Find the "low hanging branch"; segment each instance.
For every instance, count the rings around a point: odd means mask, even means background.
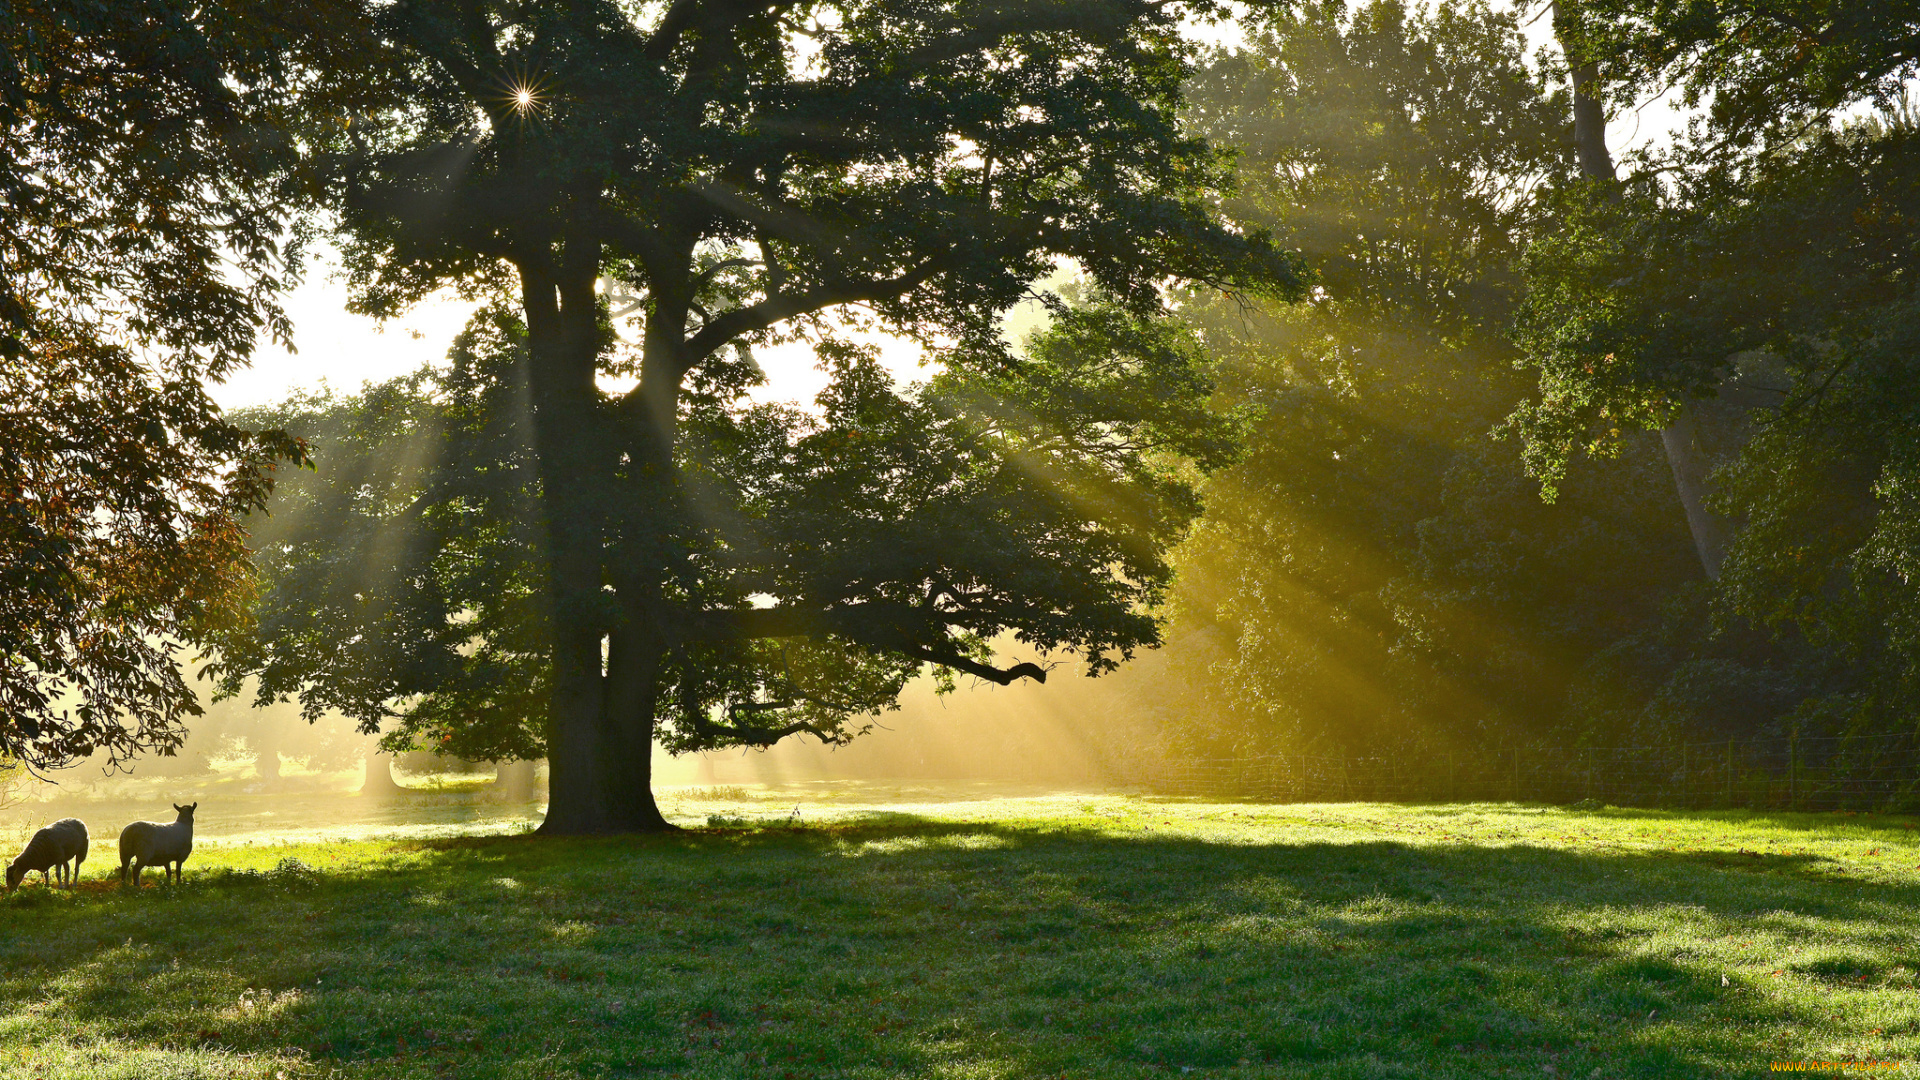
[[[952,669],[1005,686],[1025,677],[1044,684],[1048,672],[1028,661],[1003,670],[969,658],[947,644],[928,644],[926,638],[945,642],[947,626],[937,609],[901,604],[875,603],[811,612],[782,608],[769,608],[700,612],[690,620],[690,628],[707,640],[732,640],[830,635]]]

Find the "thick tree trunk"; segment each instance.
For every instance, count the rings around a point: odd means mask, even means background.
[[[556,629],[554,648],[554,673],[548,737],[549,805],[540,833],[554,835],[591,834],[618,831],[608,816],[602,776],[608,754],[602,717],[603,678],[600,669],[599,636],[590,629],[562,626]],[[568,620],[564,601],[556,618]]]
[[[553,674],[548,733],[549,804],[541,835],[577,835],[671,829],[656,807],[649,788],[657,662],[648,663],[640,637],[609,594],[605,531],[599,516],[605,486],[612,483],[617,446],[595,382],[599,337],[597,301],[593,291],[598,251],[587,241],[571,241],[563,266],[533,260],[520,266],[529,334],[531,384],[553,608]]]
[[[1683,401],[1673,420],[1660,434],[1702,569],[1708,578],[1717,580],[1727,547],[1727,529],[1707,508],[1709,461],[1700,444],[1697,412],[1691,402]],[[1615,164],[1606,141],[1604,106],[1600,96],[1598,65],[1569,48],[1570,35],[1557,2],[1551,7],[1555,30],[1567,60],[1574,94],[1573,101],[1576,150],[1583,175],[1611,183],[1617,179]]]
[[[541,835],[572,835],[675,830],[659,811],[651,789],[651,768],[658,697],[659,655],[649,634],[626,625],[611,634],[605,674],[594,673],[594,701],[572,700],[564,705],[556,694],[555,723],[549,734],[549,804]]]
[[[659,811],[651,789],[651,768],[663,649],[642,611],[629,608],[627,624],[611,635],[605,721],[608,751],[602,776],[609,819],[620,831],[666,831],[675,829]]]

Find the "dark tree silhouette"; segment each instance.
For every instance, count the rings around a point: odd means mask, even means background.
[[[533,725],[552,766],[548,833],[661,828],[647,767],[656,736],[674,748],[767,743],[793,733],[850,738],[849,718],[883,708],[922,664],[1001,682],[1046,674],[1038,663],[997,664],[988,643],[1009,632],[1036,651],[1073,650],[1097,673],[1157,635],[1143,610],[1167,578],[1161,553],[1195,509],[1173,458],[1222,461],[1230,433],[1202,407],[1208,385],[1191,343],[1154,323],[1170,281],[1282,293],[1297,287],[1289,265],[1263,238],[1224,225],[1210,201],[1226,176],[1222,157],[1176,125],[1188,51],[1178,20],[1210,5],[1091,0],[954,5],[913,0],[836,3],[680,1],[642,6],[410,2],[377,8],[378,78],[356,80],[366,99],[332,134],[326,190],[341,216],[360,310],[385,315],[448,283],[511,294],[519,312],[492,318],[498,384],[518,403],[524,490],[535,502],[537,581],[454,588],[445,569],[413,580],[365,631],[411,657],[384,681],[374,668],[320,669],[271,634],[245,663],[269,693],[298,690],[376,725],[402,699],[420,732],[452,735],[466,725],[446,694],[480,663],[504,663],[541,694]],[[796,335],[812,339],[834,382],[813,413],[744,407],[753,346]],[[1090,301],[1026,354],[999,338],[999,318],[1064,259],[1085,270]],[[835,314],[852,313],[923,345],[944,371],[924,388],[897,389],[871,356],[833,334]],[[510,595],[530,596],[543,640],[534,653],[487,646]],[[616,348],[598,283],[630,290],[640,345]],[[286,593],[286,612],[314,610],[347,593],[325,586]],[[450,503],[427,491],[418,513]]]

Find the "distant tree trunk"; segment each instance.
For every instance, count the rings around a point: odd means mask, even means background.
[[[1700,443],[1698,411],[1690,406],[1683,409],[1661,433],[1663,445],[1684,507],[1697,554],[1707,578],[1717,580],[1725,557],[1729,539],[1727,530],[1722,521],[1707,510],[1709,457]]]
[[[392,772],[393,760],[391,756],[374,751],[368,754],[365,760],[365,773],[360,795],[385,795],[397,793],[405,790],[395,779]]]
[[[254,766],[257,775],[261,780],[278,782],[281,778],[281,763],[277,747],[270,745],[256,745],[255,750]]]
[[[534,797],[536,793],[537,769],[536,763],[531,761],[499,761],[496,772],[495,791],[506,799],[513,801],[525,801]]]
[[[1661,431],[1662,442],[1703,571],[1709,579],[1718,579],[1728,542],[1726,527],[1707,509],[1709,458],[1700,442],[1698,413],[1692,402],[1683,401],[1671,423]],[[1572,85],[1576,150],[1581,170],[1587,177],[1611,183],[1617,180],[1616,168],[1606,141],[1604,105],[1600,95],[1598,63],[1578,54],[1558,2],[1550,5],[1555,31],[1568,65]]]

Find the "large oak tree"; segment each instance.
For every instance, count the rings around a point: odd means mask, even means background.
[[[388,586],[405,595],[357,631],[430,654],[389,680],[308,664],[290,638],[267,637],[232,669],[348,708],[371,724],[394,712],[464,731],[447,694],[482,659],[532,672],[545,708],[536,718],[553,771],[548,833],[662,828],[649,788],[648,759],[657,736],[675,747],[765,743],[801,730],[840,739],[925,664],[1002,683],[1046,674],[1038,663],[1000,664],[990,643],[1009,632],[1038,654],[1067,649],[1099,672],[1157,634],[1145,611],[1168,576],[1161,553],[1196,509],[1176,457],[1211,465],[1225,458],[1225,429],[1202,409],[1207,384],[1194,345],[1155,323],[1171,283],[1289,292],[1293,272],[1266,240],[1222,223],[1211,200],[1227,175],[1223,157],[1175,123],[1189,51],[1178,24],[1207,3],[698,0],[645,4],[409,0],[372,10],[380,46],[360,104],[319,147],[362,311],[386,315],[445,285],[510,292],[519,311],[492,319],[494,379],[522,387],[525,486],[536,502],[534,607],[545,641],[530,651],[495,647],[495,585],[452,588],[445,560]],[[814,412],[744,406],[754,346],[796,336],[813,341],[833,380]],[[1001,316],[1065,261],[1084,272],[1091,300],[1025,353],[1000,338]],[[833,327],[852,314],[925,348],[941,372],[926,385],[904,389]],[[360,507],[391,529],[461,503],[425,482],[412,501]],[[615,342],[600,284],[632,293],[638,346]],[[284,602],[289,625],[334,610],[325,599],[371,595],[322,584]],[[387,550],[452,551],[453,541]]]

